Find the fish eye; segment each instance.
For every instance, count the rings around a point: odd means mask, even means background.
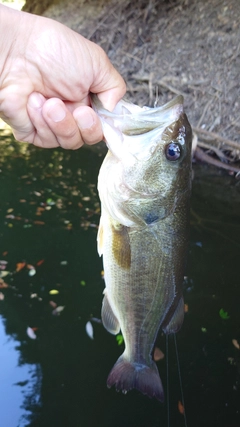
[[[165,153],[167,160],[174,161],[178,160],[180,158],[181,154],[181,149],[179,144],[174,142],[170,142],[165,148]]]

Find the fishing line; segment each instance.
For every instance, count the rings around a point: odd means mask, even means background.
[[[183,392],[182,380],[181,376],[180,367],[178,351],[177,344],[176,335],[174,332],[174,339],[176,355],[177,363],[179,378],[180,387],[181,395],[182,402],[184,410],[183,414],[184,416],[185,427],[187,427],[187,422],[185,410],[185,406]]]
[[[169,393],[169,360],[168,343],[168,334],[166,334],[166,375],[167,385],[166,389],[167,407],[167,426],[170,427],[170,410]]]

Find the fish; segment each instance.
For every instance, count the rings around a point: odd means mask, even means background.
[[[143,107],[121,100],[112,112],[104,109],[97,95],[92,95],[92,106],[100,118],[108,152],[101,166],[98,178],[98,190],[101,203],[101,214],[97,240],[99,256],[103,256],[103,262],[105,285],[101,314],[104,327],[112,334],[122,333],[125,345],[124,351],[113,367],[107,379],[107,384],[109,388],[115,385],[116,390],[125,393],[133,389],[164,402],[164,391],[158,369],[153,359],[154,344],[158,333],[162,331],[166,334],[176,333],[181,327],[184,316],[183,283],[188,246],[189,212],[191,185],[191,150],[192,134],[191,127],[183,108],[183,97],[179,96],[162,106],[153,108]]]

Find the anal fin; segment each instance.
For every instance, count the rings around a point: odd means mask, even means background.
[[[108,300],[107,295],[105,295],[103,299],[101,315],[102,317],[102,321],[104,326],[108,331],[109,332],[115,335],[119,333],[120,331],[120,327],[119,322],[112,309]]]

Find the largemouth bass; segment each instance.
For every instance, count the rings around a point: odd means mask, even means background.
[[[164,106],[156,108],[142,108],[121,100],[112,113],[104,109],[96,96],[92,96],[92,104],[101,119],[104,136],[109,150],[101,167],[98,180],[98,189],[101,202],[101,216],[98,234],[98,253],[103,256],[105,286],[102,308],[102,320],[105,327],[112,334],[122,332],[126,348],[115,364],[107,379],[107,386],[114,386],[125,393],[133,388],[163,402],[164,394],[162,383],[155,363],[152,358],[153,347],[159,330],[163,330],[167,334],[178,332],[182,324],[184,315],[182,287],[188,240],[188,219],[191,182],[191,128],[183,109],[183,98],[179,96]]]

